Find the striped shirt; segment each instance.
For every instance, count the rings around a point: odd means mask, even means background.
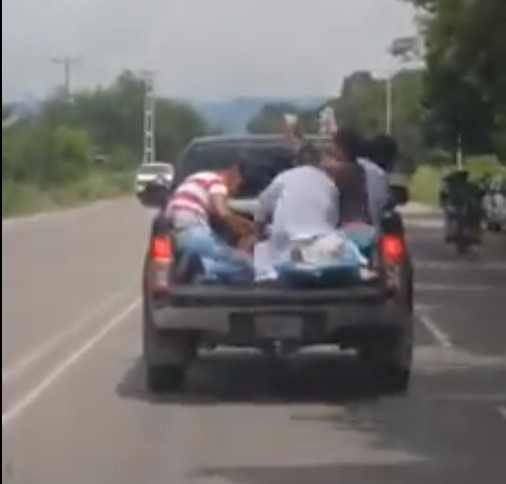
[[[183,225],[205,224],[209,224],[210,200],[212,194],[228,195],[228,189],[223,177],[214,172],[207,171],[194,174],[185,179],[176,190],[170,200],[167,206],[166,212],[170,218],[174,221],[176,226],[181,225],[178,221],[181,220]]]

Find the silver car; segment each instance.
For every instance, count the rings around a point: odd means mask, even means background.
[[[153,162],[149,163],[143,163],[137,171],[135,181],[135,187],[137,195],[143,194],[148,184],[155,181],[160,178],[170,185],[172,183],[174,171],[172,165],[164,162]]]
[[[506,229],[506,183],[501,180],[496,180],[491,183],[484,197],[483,204],[485,215],[485,219],[487,227],[490,231],[499,232]]]

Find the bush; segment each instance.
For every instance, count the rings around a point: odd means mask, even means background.
[[[410,183],[410,197],[413,201],[417,201],[421,203],[432,205],[438,205],[439,198],[439,194],[441,187],[442,174],[440,170],[430,166],[421,166],[416,171],[411,178]]]
[[[470,157],[466,161],[466,167],[469,171],[472,179],[479,179],[486,175],[489,175],[493,177],[498,176],[506,176],[506,167],[500,163],[498,158],[495,156],[483,156]]]

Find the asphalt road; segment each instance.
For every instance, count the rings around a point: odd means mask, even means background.
[[[417,268],[417,340],[415,374],[411,393],[405,397],[375,395],[352,358],[325,350],[302,355],[289,362],[282,375],[273,381],[268,363],[254,353],[229,351],[208,355],[192,370],[185,394],[163,399],[152,399],[144,390],[140,360],[140,322],[139,305],[140,267],[148,226],[148,215],[133,201],[117,201],[71,212],[6,223],[2,228],[2,457],[4,482],[23,484],[416,484],[503,484],[506,472],[506,238],[490,237],[480,249],[463,260],[442,244],[440,223],[435,215],[409,216],[410,235]]]

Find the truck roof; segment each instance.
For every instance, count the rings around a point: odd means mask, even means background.
[[[206,136],[197,138],[192,141],[192,144],[241,144],[254,142],[260,144],[286,144],[287,140],[283,134],[247,134],[243,135],[224,135]],[[310,141],[325,141],[331,139],[327,136],[319,135],[309,135],[304,138]]]

